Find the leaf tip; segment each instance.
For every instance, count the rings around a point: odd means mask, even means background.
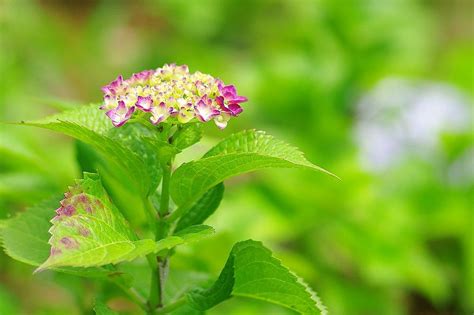
[[[339,181],[342,182],[342,179],[338,176],[333,173],[329,172],[328,171],[328,175],[332,176],[333,177]]]
[[[338,176],[331,172],[321,167],[317,166],[313,166],[314,169],[322,172],[332,177],[333,177],[339,181],[342,181],[342,179]]]
[[[34,275],[39,273],[45,270],[45,268],[42,268],[41,266],[37,268],[33,271],[33,273]]]
[[[47,269],[49,269],[50,264],[49,261],[49,257],[48,259],[34,270],[33,273],[35,275],[44,271]]]

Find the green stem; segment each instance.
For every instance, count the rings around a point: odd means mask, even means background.
[[[156,256],[154,254],[150,254],[148,255],[147,256],[147,260],[151,270],[151,283],[149,296],[148,303],[148,307],[152,310],[159,306],[160,302],[161,292],[159,291],[160,285],[159,286],[160,281],[159,278],[158,265],[156,260]]]
[[[169,163],[163,164],[162,168],[163,170],[163,174],[161,192],[161,196],[159,213],[161,218],[165,218],[164,217],[169,214],[169,186],[171,174],[171,161],[167,162]]]
[[[180,218],[189,208],[185,205],[181,206],[180,206],[177,208],[170,214],[166,217],[166,221],[170,224]]]
[[[185,296],[182,297],[175,301],[170,303],[167,305],[157,310],[156,310],[154,314],[165,314],[169,313],[185,304],[186,304],[187,300]]]
[[[152,277],[149,300],[149,305],[152,310],[158,307],[162,307],[163,303],[164,283],[166,275],[166,270],[168,262],[167,258],[161,258],[154,255],[150,255],[147,257],[151,270],[152,268]],[[169,183],[171,175],[171,161],[162,165],[163,170],[163,174],[161,188],[161,196],[158,221],[155,228],[156,234],[155,239],[158,240],[165,238],[168,232],[167,223],[164,218],[169,212]]]
[[[156,211],[149,198],[145,198],[143,201],[143,202],[148,219],[151,229],[151,231],[156,231],[157,227],[157,221],[156,223],[157,215]]]
[[[154,228],[156,241],[160,240],[168,236],[169,230],[169,225],[165,218],[170,212],[170,203],[169,188],[172,166],[172,159],[161,165],[163,172],[161,186],[161,196],[159,209],[155,209],[148,201],[147,206],[151,211],[147,210],[148,213],[153,212],[153,217],[156,216],[156,210],[158,210],[158,220],[153,220],[155,224]],[[151,253],[147,258],[152,274],[150,293],[148,304],[150,313],[153,314],[155,310],[163,307],[164,286],[168,265],[168,256],[160,257]],[[159,131],[160,135],[166,136],[166,140],[171,141],[169,134],[172,126],[164,125],[166,126],[161,126],[162,130]]]

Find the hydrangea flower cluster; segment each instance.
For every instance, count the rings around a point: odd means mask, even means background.
[[[202,122],[213,120],[220,129],[225,128],[230,117],[239,115],[242,111],[240,104],[247,101],[247,97],[239,96],[234,85],[226,85],[220,80],[215,78],[210,75],[199,72],[190,73],[186,65],[167,64],[155,70],[147,70],[134,74],[130,78],[125,80],[121,76],[102,88],[104,95],[104,103],[100,108],[107,111],[106,115],[110,118],[115,127],[119,127],[126,123],[135,112],[139,111],[150,114],[150,121],[154,124],[158,124],[170,118],[178,123],[186,123],[196,119]]]

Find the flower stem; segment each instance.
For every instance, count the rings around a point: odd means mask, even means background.
[[[163,170],[163,174],[161,192],[160,208],[159,210],[160,218],[164,218],[165,216],[169,214],[169,186],[171,174],[171,161],[167,162],[169,163],[163,164],[162,168]]]
[[[167,275],[168,263],[168,257],[159,257],[155,255],[151,255],[151,257],[147,257],[152,271],[152,277],[149,301],[150,308],[153,309],[162,307],[163,305],[164,283]],[[163,173],[161,188],[161,195],[160,206],[158,210],[159,216],[156,226],[156,235],[155,239],[158,240],[165,238],[169,233],[168,225],[164,218],[169,212],[169,185],[171,174],[171,161],[162,165]]]

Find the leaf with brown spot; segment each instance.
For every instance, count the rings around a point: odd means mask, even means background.
[[[49,258],[36,270],[41,270],[61,266],[84,267],[98,266],[132,260],[150,253],[155,253],[208,236],[213,232],[212,228],[200,225],[191,227],[157,242],[151,239],[138,239],[119,210],[114,206],[103,187],[98,174],[85,173],[83,180],[78,180],[76,184],[69,189],[56,212],[56,216],[51,220],[53,224],[49,231],[51,235],[49,242],[51,246]]]

